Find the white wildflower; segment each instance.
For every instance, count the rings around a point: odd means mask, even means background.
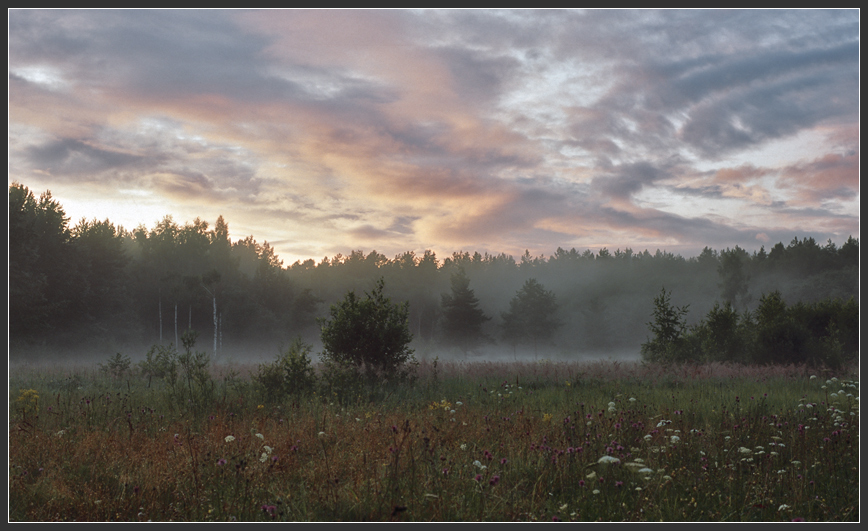
[[[273,448],[267,445],[263,447],[263,449],[267,455],[271,455],[272,451],[273,453]]]
[[[260,461],[261,462],[265,463],[268,459],[268,454],[264,452],[261,454]]]
[[[676,443],[680,441],[680,437],[676,435],[674,435],[670,437],[671,443]]]
[[[611,456],[608,455],[601,457],[598,461],[599,464],[618,464],[621,462],[618,458]]]
[[[255,436],[260,439],[263,440],[264,440],[264,435],[260,433],[256,433]]]
[[[778,511],[782,511],[790,508],[790,506],[785,504],[781,504],[778,509]]]
[[[224,438],[224,439],[226,443],[233,442],[235,439],[235,437],[231,435],[229,435]]]

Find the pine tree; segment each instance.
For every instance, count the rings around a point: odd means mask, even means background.
[[[490,320],[478,306],[479,302],[474,293],[469,287],[469,279],[461,267],[458,272],[451,276],[451,295],[443,294],[442,298],[443,318],[444,316],[443,331],[446,342],[456,346],[462,350],[465,354],[489,339],[480,329],[486,321]]]
[[[510,302],[510,310],[501,314],[503,321],[502,328],[504,332],[504,338],[512,344],[525,343],[532,344],[536,354],[539,342],[550,341],[554,333],[563,324],[555,317],[558,307],[554,293],[546,290],[536,279],[528,279]]]

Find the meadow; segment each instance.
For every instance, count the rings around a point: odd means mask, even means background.
[[[823,372],[802,366],[751,367],[722,364],[671,366],[635,362],[421,362],[415,383],[394,388],[376,401],[317,391],[267,399],[252,377],[256,365],[210,365],[207,401],[190,385],[189,394],[175,393],[163,379],[145,377],[135,370],[112,375],[92,365],[9,366],[9,521],[774,521],[859,521],[859,400],[857,368]]]

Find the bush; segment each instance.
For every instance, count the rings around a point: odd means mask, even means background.
[[[202,407],[214,398],[214,383],[209,371],[210,358],[206,352],[192,352],[199,334],[192,330],[188,330],[180,337],[185,350],[180,355],[172,345],[168,346],[156,345],[152,346],[146,354],[146,359],[139,364],[142,375],[148,378],[149,388],[153,377],[165,380],[169,387],[175,401],[188,401],[192,404]]]
[[[290,346],[286,352],[278,356],[276,360],[269,364],[261,364],[254,380],[264,400],[270,402],[278,401],[287,396],[302,396],[307,394],[315,388],[316,376],[309,356],[313,347],[305,343],[299,336]]]
[[[102,372],[117,379],[122,377],[130,371],[131,361],[128,356],[124,356],[119,352],[107,360],[106,364],[97,364]]]
[[[373,386],[383,382],[397,382],[411,380],[415,373],[416,360],[413,356],[413,350],[408,346],[412,339],[408,326],[409,303],[393,304],[383,294],[384,282],[381,277],[372,293],[366,293],[365,299],[358,298],[353,291],[348,292],[344,300],[331,306],[329,319],[320,321],[322,325],[324,376],[334,388],[336,383],[329,380],[330,375],[342,380],[346,379],[347,371]]]

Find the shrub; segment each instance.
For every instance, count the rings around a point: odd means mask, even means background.
[[[367,381],[372,386],[382,382],[396,382],[412,379],[416,363],[412,350],[408,346],[412,339],[408,326],[409,303],[394,304],[383,295],[384,283],[382,277],[377,283],[374,290],[363,299],[357,297],[353,291],[348,292],[344,300],[331,306],[329,319],[321,320],[322,330],[324,373],[326,378],[340,374],[342,379],[346,377],[346,369],[350,369],[352,374]]]
[[[273,402],[288,396],[302,396],[312,391],[316,383],[316,376],[309,357],[312,349],[312,345],[306,344],[300,337],[295,339],[286,352],[278,356],[275,361],[269,364],[260,364],[258,371],[254,378],[260,393],[266,401]]]
[[[118,352],[114,356],[109,358],[105,364],[97,364],[102,372],[115,378],[120,378],[130,371],[131,361],[128,356],[124,356]]]

